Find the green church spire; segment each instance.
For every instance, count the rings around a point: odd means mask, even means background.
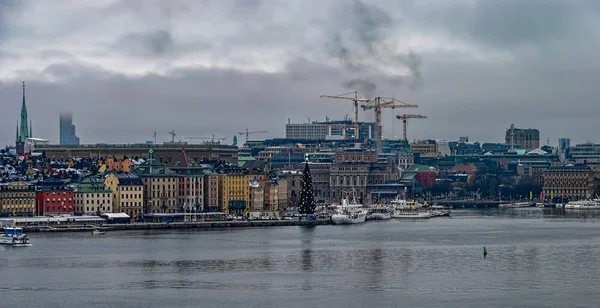
[[[24,142],[26,138],[30,138],[31,136],[31,132],[29,128],[28,127],[28,116],[26,104],[25,87],[25,83],[23,80],[23,88],[22,107],[21,111],[20,128],[18,131],[17,138],[17,142]]]

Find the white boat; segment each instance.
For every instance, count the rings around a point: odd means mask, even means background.
[[[423,211],[423,204],[413,201],[409,201],[404,199],[400,199],[397,195],[396,199],[391,201],[391,205],[393,209],[391,214],[391,218],[430,218],[432,217],[431,213],[427,211]]]
[[[18,227],[4,227],[4,234],[0,238],[0,244],[9,246],[14,247],[28,247],[33,246],[29,242],[27,235],[22,232],[22,228]]]
[[[422,219],[427,219],[432,217],[432,215],[430,212],[422,211],[399,210],[394,210],[392,213],[391,217],[393,218],[397,218]]]
[[[367,215],[367,211],[363,209],[362,204],[357,203],[354,197],[352,204],[351,202],[350,204],[347,199],[344,198],[341,205],[331,217],[332,222],[337,225],[348,224],[365,223]]]
[[[101,231],[101,230],[96,229],[92,231],[92,235],[103,235],[107,232],[104,231]]]
[[[583,200],[579,201],[571,201],[567,203],[564,207],[566,209],[590,210],[595,210],[600,209],[600,201],[598,200]]]
[[[391,214],[392,210],[388,207],[386,207],[378,205],[378,206],[371,208],[368,215],[372,220],[384,220],[391,219]]]
[[[516,203],[512,203],[500,204],[499,207],[502,208],[521,208],[530,207],[531,205],[531,203],[525,202],[520,202]]]

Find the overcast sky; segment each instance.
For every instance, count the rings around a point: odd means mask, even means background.
[[[600,64],[597,54],[600,49],[600,6],[597,1],[505,0],[405,0],[188,0],[0,0],[0,144],[14,143],[15,129],[21,106],[21,81],[26,81],[28,109],[35,136],[57,142],[59,112],[71,111],[82,143],[144,142],[157,132],[159,142],[170,139],[168,132],[175,129],[177,138],[218,136],[230,139],[245,128],[269,131],[253,138],[283,137],[288,117],[293,122],[352,116],[352,101],[319,99],[322,94],[336,95],[359,89],[365,97],[391,97],[420,106],[416,109],[384,110],[384,137],[400,136],[402,124],[393,117],[400,112],[426,115],[428,119],[409,121],[409,139],[457,140],[460,135],[477,141],[502,142],[508,126],[539,128],[545,145],[547,136],[554,145],[559,137],[572,137],[572,142],[599,141],[598,131]],[[361,120],[373,121],[373,112],[361,112]]]

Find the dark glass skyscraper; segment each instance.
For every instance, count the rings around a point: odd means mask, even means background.
[[[79,145],[80,143],[79,137],[76,134],[75,127],[72,122],[72,114],[68,113],[60,113],[60,145]]]

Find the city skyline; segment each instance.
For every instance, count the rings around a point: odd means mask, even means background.
[[[96,1],[65,5],[14,1],[0,2],[0,99],[5,107],[0,116],[0,141],[10,145],[15,133],[14,123],[21,107],[21,81],[27,81],[28,118],[36,125],[35,136],[58,142],[57,116],[62,110],[71,112],[77,116],[77,131],[83,143],[118,143],[151,141],[155,130],[159,140],[170,140],[169,131],[175,130],[179,137],[216,135],[230,141],[234,134],[248,128],[270,131],[259,138],[283,137],[288,117],[295,124],[311,120],[340,119],[352,114],[351,102],[319,99],[322,94],[336,95],[357,89],[370,98],[376,96],[392,97],[420,106],[413,112],[426,115],[429,119],[409,122],[409,139],[457,140],[459,136],[468,136],[472,141],[503,142],[506,129],[514,123],[518,128],[539,128],[541,143],[556,145],[560,137],[571,138],[572,144],[595,140],[594,116],[600,109],[595,102],[598,92],[592,84],[599,76],[594,54],[600,40],[586,35],[598,25],[598,7],[590,2],[534,1],[461,1],[455,2],[435,1],[419,4],[407,1],[356,1],[344,4],[334,1],[279,3],[268,1]],[[392,118],[403,110],[383,111],[384,138],[401,135],[401,122]],[[360,120],[373,121],[373,113],[360,111]],[[383,59],[378,51],[396,51]]]

